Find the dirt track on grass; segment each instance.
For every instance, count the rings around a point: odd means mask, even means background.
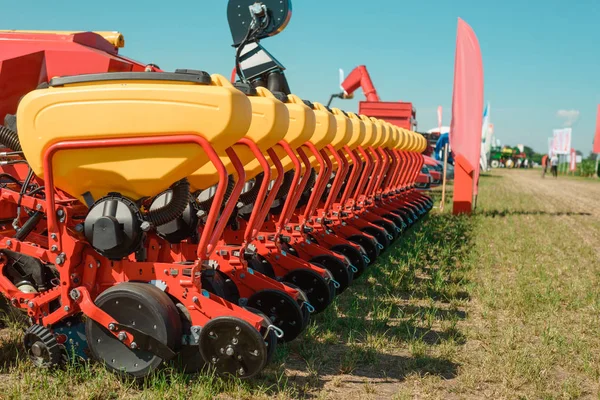
[[[561,176],[554,178],[548,174],[543,179],[538,171],[499,171],[495,174],[508,180],[518,188],[518,193],[533,194],[541,200],[536,205],[537,211],[532,211],[532,215],[553,215],[564,220],[571,217],[577,217],[570,223],[565,225],[584,242],[590,245],[600,243],[600,183],[592,180]],[[596,251],[600,256],[600,247],[596,246]]]

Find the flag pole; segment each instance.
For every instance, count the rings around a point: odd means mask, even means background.
[[[447,183],[447,174],[448,152],[448,145],[447,143],[444,147],[444,160],[443,175],[442,196],[441,202],[440,205],[440,211],[443,212],[445,203],[446,181]]]

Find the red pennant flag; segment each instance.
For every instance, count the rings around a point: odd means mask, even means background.
[[[454,214],[463,213],[472,213],[473,194],[477,194],[477,184],[479,176],[479,164],[481,148],[481,133],[483,106],[483,67],[481,53],[477,37],[469,25],[459,18],[458,22],[452,112],[450,135],[451,147],[456,155],[454,195]]]

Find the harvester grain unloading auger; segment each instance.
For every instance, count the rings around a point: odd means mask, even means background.
[[[215,367],[218,373],[246,378],[259,374],[273,352],[278,338],[291,341],[305,329],[310,313],[323,311],[402,231],[432,206],[428,199],[412,189],[422,162],[423,137],[380,121],[301,100],[290,93],[279,63],[270,63],[267,70],[253,71],[252,77],[232,86],[223,77],[189,69],[168,73],[117,55],[120,46],[92,33],[2,32],[2,46],[12,46],[12,58],[0,61],[0,81],[14,83],[1,97],[1,117],[8,113],[0,142],[12,151],[3,153],[0,212],[7,223],[0,232],[1,263],[0,290],[13,307],[26,310],[32,324],[25,334],[25,345],[32,359],[42,366],[59,364],[64,352],[93,357],[117,373],[142,378],[168,360],[176,360],[188,371],[198,370],[205,362]],[[281,30],[290,14],[271,14],[267,1],[265,7],[251,7],[250,19],[263,28],[244,40],[250,43]],[[64,76],[33,90],[53,75]],[[251,5],[249,1],[230,1],[232,6]],[[75,57],[81,62],[76,65],[68,61]]]

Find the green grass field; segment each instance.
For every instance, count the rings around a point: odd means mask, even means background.
[[[539,171],[501,171],[482,177],[477,213],[472,217],[453,217],[447,212],[433,211],[381,257],[379,261],[323,314],[316,317],[301,339],[278,348],[274,361],[259,379],[248,382],[226,381],[207,375],[184,376],[167,369],[141,385],[122,382],[96,365],[72,366],[63,371],[36,370],[22,354],[20,327],[10,322],[0,333],[0,398],[17,399],[81,398],[86,399],[135,398],[209,399],[214,398],[305,398],[326,399],[493,398],[556,399],[598,397],[600,373],[599,281],[600,277],[600,211],[598,205],[600,185],[583,179],[541,179]]]

